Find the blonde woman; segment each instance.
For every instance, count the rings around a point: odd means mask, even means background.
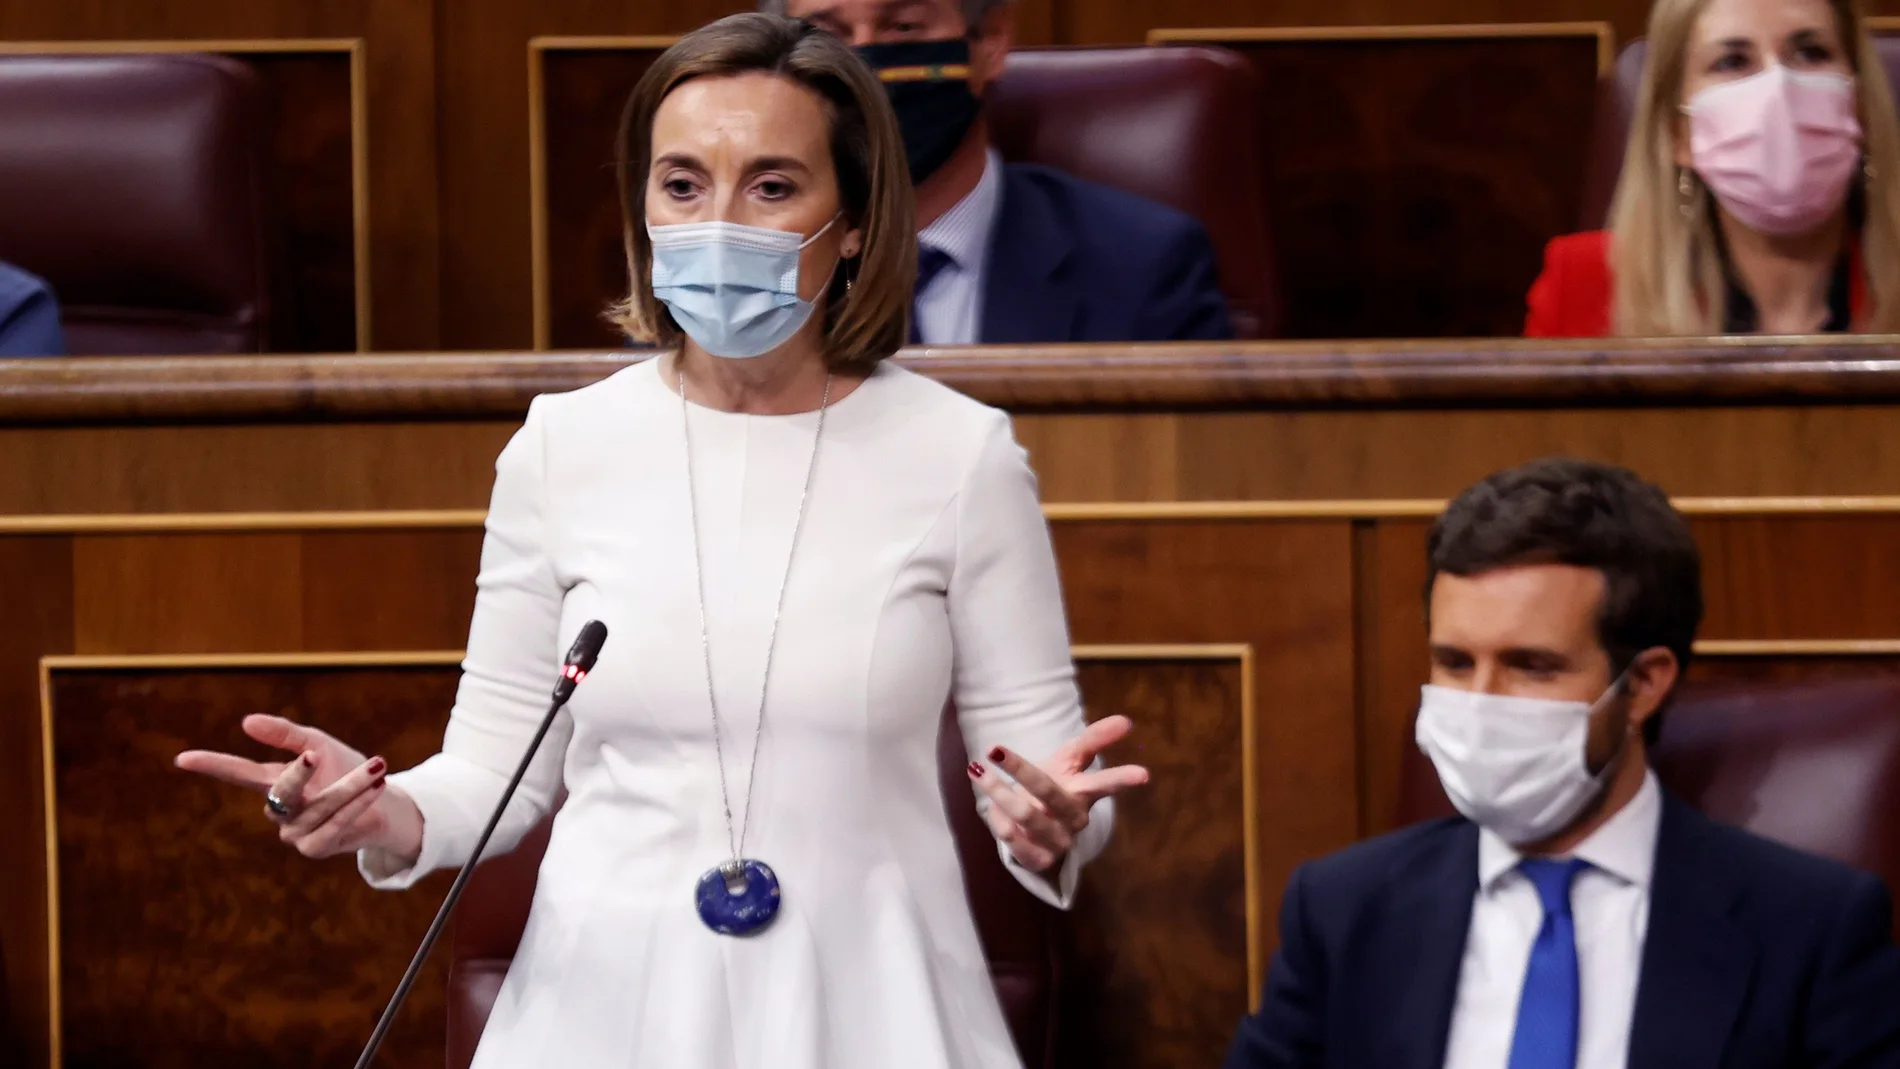
[[[954,697],[976,787],[1005,865],[1033,893],[1062,908],[1110,832],[1111,793],[1147,780],[1139,766],[1099,767],[1094,754],[1129,730],[1124,717],[1083,723],[1051,546],[1030,470],[1003,414],[884,361],[903,343],[917,248],[903,144],[881,83],[837,38],[791,18],[737,14],[685,37],[652,65],[630,98],[619,148],[631,284],[622,325],[666,352],[574,393],[539,398],[500,458],[462,682],[441,753],[402,773],[316,729],[258,716],[243,725],[253,739],[288,751],[283,762],[191,751],[178,764],[258,792],[283,841],[310,857],[352,853],[375,886],[403,889],[431,870],[461,865],[537,724],[562,650],[587,619],[604,620],[612,636],[594,672],[552,729],[496,834],[496,852],[512,848],[564,792],[522,940],[473,1062],[476,1069],[1019,1069],[970,911],[935,768],[945,698]]]
[[[1550,243],[1543,273],[1530,291],[1526,335],[1563,337],[1886,332],[1900,330],[1900,144],[1891,90],[1856,0],[1658,0],[1650,16],[1648,59],[1608,231],[1565,236]]]

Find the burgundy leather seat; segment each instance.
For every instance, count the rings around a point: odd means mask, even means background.
[[[1231,51],[1204,45],[1160,48],[1050,49],[1013,52],[989,102],[992,141],[1007,160],[1042,164],[1178,208],[1202,221],[1213,242],[1234,328],[1241,338],[1274,337],[1278,303],[1266,209],[1258,192],[1264,188],[1258,82],[1251,65]]]
[[[1057,1038],[1055,1027],[1058,970],[1057,913],[1022,888],[1003,866],[990,833],[975,811],[972,789],[965,772],[968,758],[953,716],[947,716],[939,748],[940,782],[962,863],[967,890],[994,981],[1016,1044],[1028,1069],[1053,1069]],[[455,918],[451,940],[447,1050],[447,1069],[467,1069],[524,928],[538,870],[550,829],[546,821],[513,852],[482,864],[469,882]]]
[[[1711,817],[1802,849],[1840,860],[1880,876],[1891,889],[1900,889],[1900,718],[1900,677],[1889,676],[1808,682],[1689,686],[1667,713],[1663,734],[1652,763],[1667,790]],[[1399,814],[1401,824],[1452,813],[1428,760],[1408,743]],[[1897,898],[1896,931],[1900,931],[1900,902]]]
[[[1612,70],[1600,79],[1579,222],[1581,231],[1604,228],[1621,170],[1647,56],[1647,42],[1639,37],[1623,48]],[[1900,37],[1882,35],[1875,38],[1877,52],[1889,80],[1900,96]]]
[[[246,64],[217,56],[170,54],[111,56],[29,56],[0,59],[0,256],[48,280],[60,301],[67,345],[72,353],[141,355],[262,351],[268,335],[268,290],[260,154],[262,127],[257,77]]]

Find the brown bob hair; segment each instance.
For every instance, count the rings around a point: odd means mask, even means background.
[[[629,296],[610,310],[609,316],[632,340],[677,349],[684,336],[666,308],[655,298],[651,283],[652,250],[646,227],[646,201],[655,117],[665,98],[691,79],[766,72],[806,87],[824,99],[831,126],[829,140],[844,218],[864,233],[860,255],[842,263],[818,302],[826,364],[834,371],[865,371],[906,344],[917,259],[914,205],[900,131],[880,80],[842,41],[804,22],[772,14],[747,13],[725,17],[682,38],[655,61],[635,88],[624,111],[617,143],[617,176],[623,215],[623,238],[631,283]]]

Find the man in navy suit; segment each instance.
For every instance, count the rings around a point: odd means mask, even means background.
[[[65,351],[57,303],[48,285],[38,277],[4,262],[0,262],[0,358],[64,355]]]
[[[760,9],[805,19],[853,44],[885,81],[902,129],[917,197],[920,257],[912,340],[934,345],[989,343],[1137,342],[1231,338],[1226,301],[1218,286],[1213,247],[1198,221],[1174,209],[1042,166],[1004,163],[990,146],[981,100],[984,90],[1003,70],[1014,34],[1011,0],[761,0]]]
[[[1877,878],[1713,822],[1661,791],[1647,763],[1668,699],[1688,659],[1702,610],[1698,552],[1685,523],[1660,491],[1624,470],[1573,460],[1543,460],[1492,476],[1464,492],[1437,521],[1429,540],[1428,610],[1431,681],[1422,696],[1416,736],[1462,816],[1407,828],[1301,867],[1289,882],[1281,916],[1281,938],[1259,1012],[1244,1021],[1224,1063],[1230,1069],[1810,1069],[1900,1066],[1900,951],[1892,944],[1890,897]]]

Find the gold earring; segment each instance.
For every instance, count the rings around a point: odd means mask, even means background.
[[[1679,169],[1678,187],[1679,197],[1679,211],[1686,220],[1694,220],[1696,208],[1696,186],[1688,168]]]

